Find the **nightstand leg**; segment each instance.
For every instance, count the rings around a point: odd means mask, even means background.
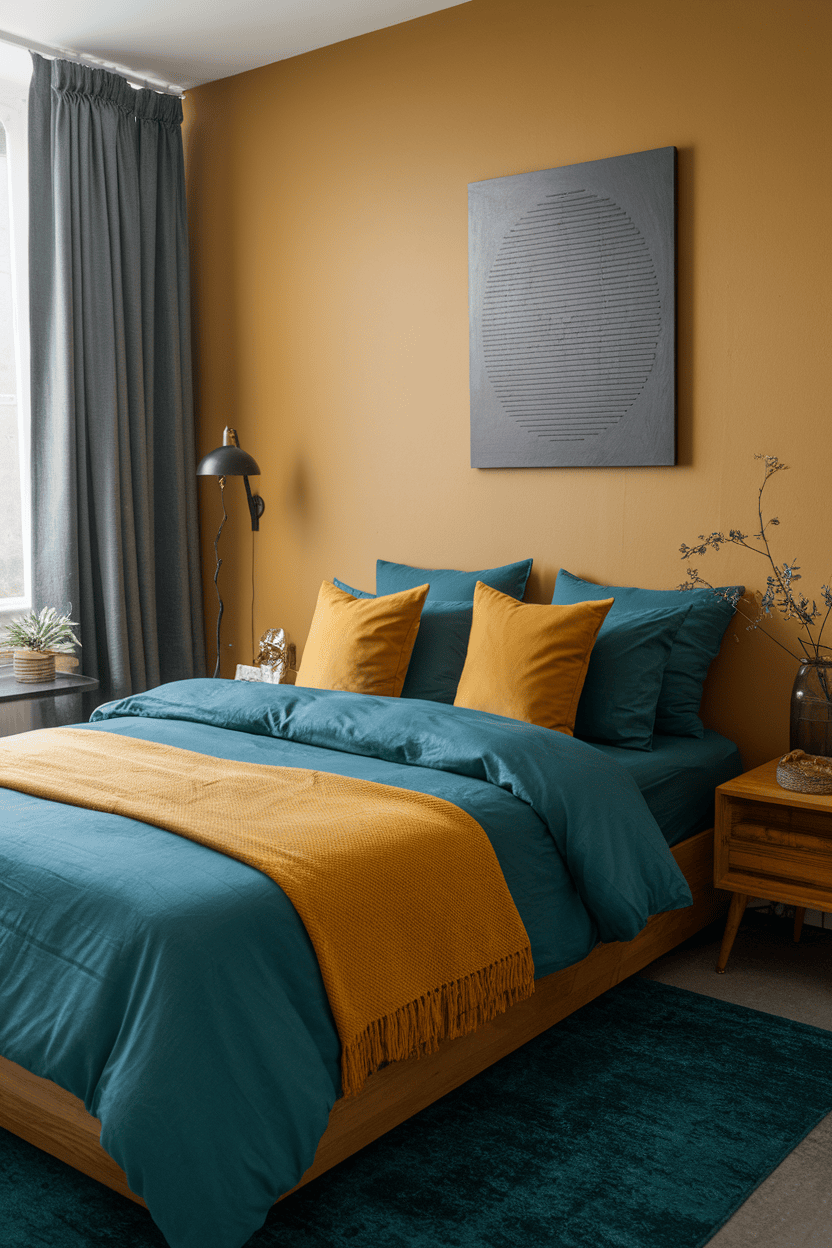
[[[799,942],[805,915],[805,907],[796,907],[795,911],[793,939],[795,943]]]
[[[728,915],[722,943],[716,969],[717,973],[724,973],[730,953],[750,895],[735,893],[732,898]]]

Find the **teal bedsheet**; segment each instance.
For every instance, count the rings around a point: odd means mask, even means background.
[[[275,883],[253,868],[171,833],[132,820],[0,790],[0,1054],[76,1094],[102,1123],[102,1144],[125,1171],[132,1189],[143,1197],[172,1248],[240,1248],[263,1221],[276,1196],[293,1186],[309,1166],[340,1088],[339,1043],[311,943],[290,902]],[[538,977],[585,956],[598,939],[631,939],[651,914],[691,904],[689,890],[633,779],[616,762],[586,743],[517,721],[442,704],[222,681],[193,679],[100,707],[87,730],[123,733],[225,758],[330,771],[435,794],[470,812],[489,835],[531,942]]]
[[[714,826],[714,792],[719,785],[741,774],[743,770],[740,754],[735,744],[717,732],[706,729],[702,738],[674,737],[654,734],[652,751],[633,750],[593,742],[594,747],[625,768],[635,781],[670,846],[674,846],[696,833]]]

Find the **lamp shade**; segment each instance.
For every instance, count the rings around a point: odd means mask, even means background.
[[[237,475],[241,476],[260,475],[260,469],[253,457],[236,446],[232,445],[224,445],[208,453],[199,463],[196,470],[197,475],[230,476]]]

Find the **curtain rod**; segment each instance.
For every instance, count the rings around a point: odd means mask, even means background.
[[[70,50],[44,45],[14,34],[0,30],[0,41],[4,41],[51,58],[66,59],[95,68],[105,69],[117,73],[126,78],[130,85],[174,95],[184,98],[184,89],[180,86],[168,83],[154,77],[146,78],[125,67],[85,53],[78,53]]]

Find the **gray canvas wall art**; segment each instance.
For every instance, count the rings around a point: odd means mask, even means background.
[[[471,462],[474,467],[608,466],[674,465],[675,461],[675,147],[650,151],[469,184],[469,289],[471,405]]]

